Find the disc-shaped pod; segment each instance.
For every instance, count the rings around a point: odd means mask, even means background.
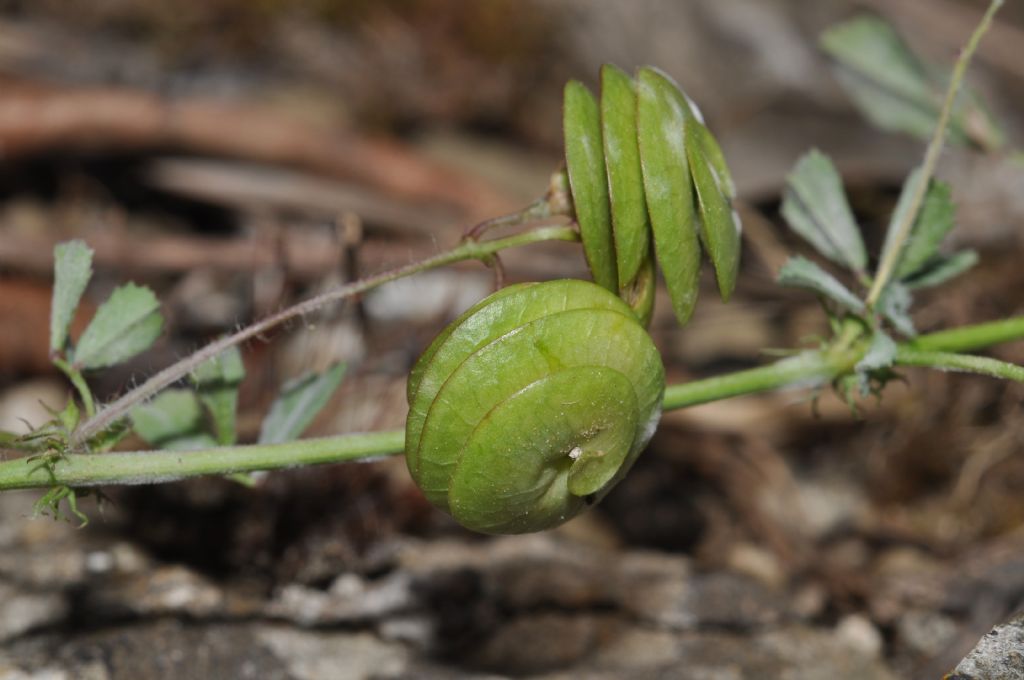
[[[407,426],[406,452],[410,471],[429,500],[470,528],[491,533],[514,533],[539,530],[560,524],[603,496],[633,462],[648,441],[659,418],[665,379],[659,353],[629,307],[609,292],[589,282],[566,280],[532,285],[493,295],[456,322],[420,360],[417,383],[411,386],[410,416]]]

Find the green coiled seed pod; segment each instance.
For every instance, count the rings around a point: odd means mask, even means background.
[[[408,395],[410,407],[406,430],[406,457],[410,472],[429,500],[468,528],[487,533],[522,533],[556,527],[599,499],[627,472],[650,438],[659,420],[665,375],[658,350],[627,304],[602,287],[577,279],[511,286],[486,298],[450,325],[425,352],[410,375]]]

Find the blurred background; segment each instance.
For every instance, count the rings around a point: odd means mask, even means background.
[[[53,244],[79,237],[95,249],[95,273],[73,335],[115,286],[129,280],[152,287],[162,302],[167,332],[155,346],[126,365],[90,376],[98,396],[107,399],[223,332],[324,289],[447,249],[472,223],[522,207],[541,194],[561,160],[561,90],[570,77],[595,87],[600,64],[657,65],[672,75],[700,105],[739,183],[745,231],[744,257],[735,301],[721,305],[709,275],[695,319],[680,330],[662,292],[651,329],[673,382],[760,364],[766,349],[796,347],[829,330],[815,299],[772,282],[787,253],[804,251],[777,216],[786,175],[802,152],[817,146],[835,159],[870,247],[876,252],[903,179],[924,153],[921,141],[873,127],[854,107],[817,44],[822,29],[862,12],[880,13],[930,62],[949,66],[986,5],[968,0],[641,0],[534,0],[98,1],[0,1],[0,429],[23,431],[65,400],[70,389],[49,361],[47,340]],[[471,535],[428,506],[398,459],[272,473],[251,489],[221,478],[109,491],[101,511],[88,500],[89,527],[30,517],[36,493],[0,495],[0,678],[470,678],[514,677],[863,678],[936,677],[952,669],[986,631],[1024,606],[1024,468],[1021,387],[981,378],[906,371],[907,381],[862,404],[859,415],[831,395],[795,391],[733,400],[669,414],[635,471],[597,509],[556,531],[499,540]],[[396,283],[243,347],[240,440],[252,442],[281,382],[340,360],[349,363],[344,383],[309,435],[401,428],[405,412],[405,375],[442,324],[492,290],[492,273],[468,263]],[[914,321],[923,331],[1024,313],[1024,165],[1010,153],[951,148],[939,166],[958,203],[957,244],[978,249],[982,264],[958,282],[920,297]],[[980,48],[968,79],[1017,149],[1024,141],[1024,4],[1007,3]],[[510,282],[587,275],[577,245],[539,245],[502,254]],[[993,351],[1001,359],[1024,363],[1019,342]]]

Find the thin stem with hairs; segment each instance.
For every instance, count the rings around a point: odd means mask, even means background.
[[[968,65],[982,37],[988,29],[995,13],[1003,5],[1003,0],[993,0],[962,51],[954,67],[935,130],[927,148],[907,210],[903,214],[885,248],[875,277],[866,299],[867,307],[874,307],[898,265],[903,248],[912,231],[936,167],[948,133],[948,124]]]
[[[160,371],[113,402],[103,407],[92,417],[83,422],[74,432],[70,443],[73,448],[80,448],[91,439],[128,414],[132,408],[156,395],[159,391],[184,378],[204,363],[231,347],[238,345],[288,321],[305,316],[330,304],[367,291],[386,283],[460,261],[489,258],[504,249],[545,241],[575,241],[579,239],[578,232],[570,226],[546,226],[491,241],[464,240],[458,246],[422,261],[377,274],[323,293],[276,313],[223,338],[212,342],[190,355]]]

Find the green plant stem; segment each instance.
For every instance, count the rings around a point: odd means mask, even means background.
[[[1024,367],[990,358],[979,356],[937,351],[925,351],[908,347],[900,347],[897,352],[896,365],[924,367],[945,371],[967,372],[1016,381],[1024,383]]]
[[[787,387],[819,386],[840,373],[838,363],[819,351],[808,351],[764,366],[706,379],[671,385],[666,388],[663,403],[663,410],[675,410],[732,397]]]
[[[72,454],[56,460],[49,469],[42,459],[22,459],[0,463],[0,490],[45,487],[63,485],[74,488],[110,484],[128,485],[167,482],[195,476],[231,474],[253,471],[363,459],[400,452],[403,446],[404,431],[384,431],[380,432],[294,441],[280,444],[223,447],[193,451],[143,451],[97,454]]]
[[[75,388],[79,395],[85,410],[86,417],[90,418],[94,416],[96,412],[95,403],[90,390],[80,370],[76,369],[66,361],[60,358],[53,358],[54,365],[63,372]]]
[[[404,446],[404,433],[398,430],[294,441],[271,445],[243,445],[188,452],[144,451],[97,454],[71,454],[55,461],[49,470],[40,457],[20,458],[0,463],[0,491],[21,488],[44,488],[59,485],[82,487],[109,484],[147,484],[205,475],[221,475],[363,459],[400,453]],[[866,349],[866,339],[852,332],[853,324],[842,330],[839,341],[826,350],[809,350],[762,367],[666,387],[663,405],[665,410],[674,410],[737,396],[778,389],[821,386],[853,369]],[[1024,379],[1024,368],[982,357],[960,355],[953,352],[979,348],[1002,342],[1024,339],[1024,316],[1011,319],[965,327],[922,336],[899,348],[898,364],[960,370],[1019,380]]]
[[[375,275],[332,290],[297,304],[203,347],[190,355],[160,371],[135,388],[101,409],[77,428],[71,440],[72,448],[78,448],[129,413],[132,408],[156,395],[159,391],[185,377],[205,362],[226,350],[260,335],[281,324],[309,314],[327,305],[361,293],[395,280],[457,262],[476,259],[483,260],[505,249],[550,240],[579,241],[578,231],[568,226],[546,226],[491,241],[465,240],[454,248],[422,261]]]
[[[911,347],[920,350],[955,352],[969,352],[1005,342],[1021,339],[1024,335],[1024,317],[1014,317],[1000,320],[941,331],[921,336],[907,344]]]
[[[911,233],[936,167],[948,133],[948,124],[966,69],[981,38],[988,29],[995,13],[1003,4],[1003,0],[993,0],[962,51],[954,67],[935,130],[926,150],[918,182],[914,189],[909,206],[898,225],[891,241],[885,249],[875,277],[865,303],[870,307],[874,307],[897,266],[904,245]]]

